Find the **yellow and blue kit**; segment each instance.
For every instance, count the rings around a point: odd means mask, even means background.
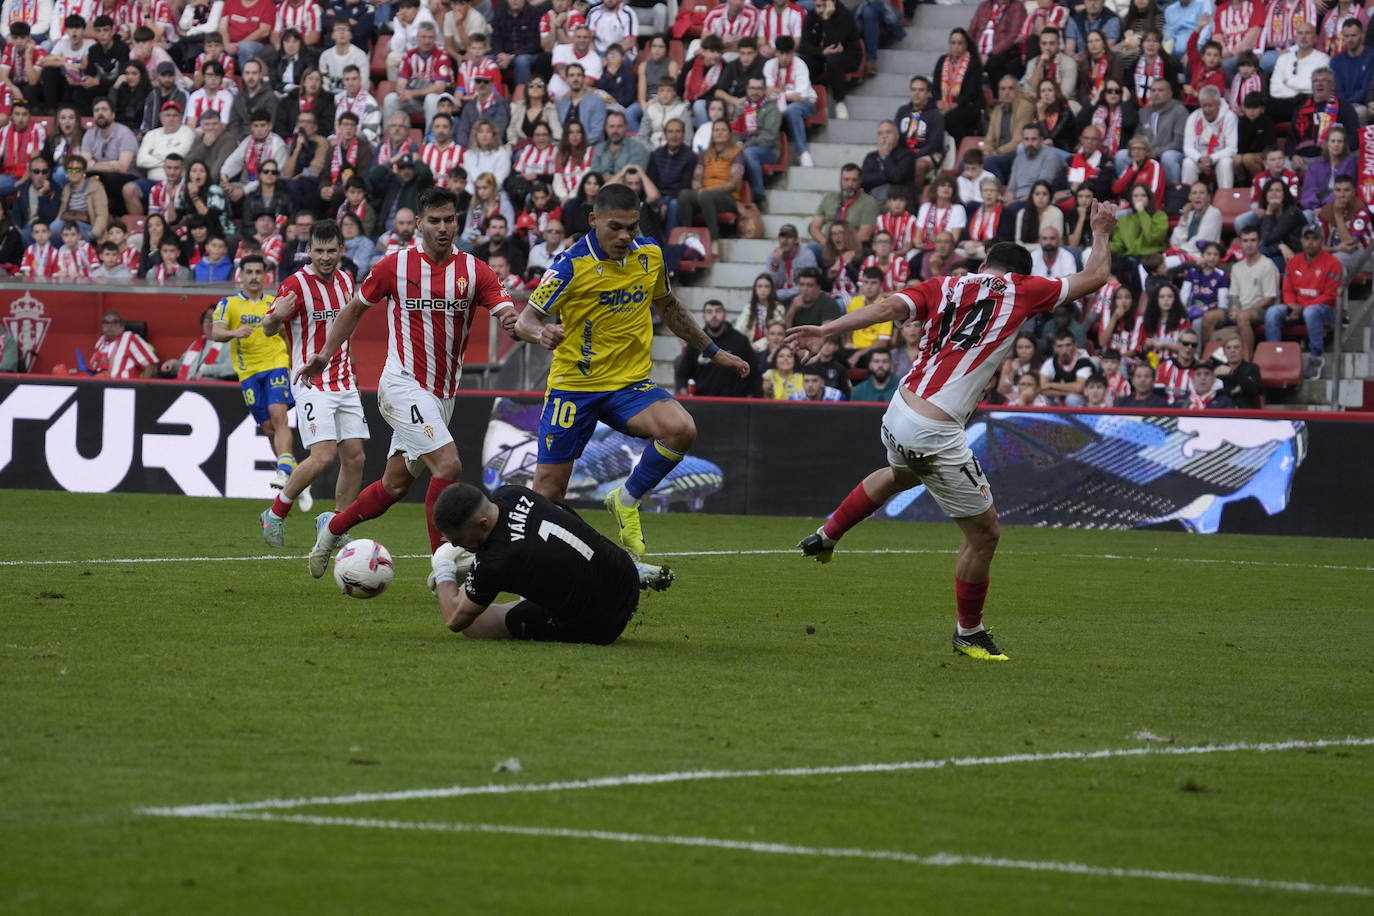
[[[599,420],[624,433],[629,420],[650,405],[672,396],[649,380],[652,363],[652,302],[670,294],[662,250],[653,238],[635,237],[623,262],[610,259],[597,243],[592,230],[553,261],[528,303],[544,316],[554,316],[563,326],[565,338],[554,352],[540,424],[538,446],[540,463],[566,463],[580,456]]]
[[[231,331],[248,325],[256,330],[248,337],[231,339],[231,360],[240,380],[245,402],[257,423],[265,422],[269,418],[268,405],[274,403],[294,404],[290,383],[290,358],[284,338],[280,335],[269,337],[261,332],[260,325],[273,304],[274,296],[266,293],[254,301],[241,292],[220,299],[215,308],[213,322],[225,324]]]

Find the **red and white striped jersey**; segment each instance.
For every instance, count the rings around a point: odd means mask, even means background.
[[[1016,333],[1027,319],[1068,299],[1068,279],[1053,279],[1012,274],[973,274],[955,278],[933,278],[893,294],[907,302],[911,319],[922,322],[920,353],[901,385],[930,402],[964,425],[982,396],[988,382],[1013,346]]]
[[[418,48],[407,51],[397,74],[402,81],[418,80],[441,81],[453,85],[453,72],[448,55],[437,47],[427,56],[423,55]]]
[[[539,175],[552,175],[556,169],[558,148],[552,144],[542,150],[531,143],[523,147],[515,160],[514,171],[519,174],[532,173]]]
[[[224,123],[228,123],[231,109],[235,95],[231,89],[222,87],[211,96],[208,88],[202,87],[191,94],[187,104],[186,117],[198,123],[206,111],[213,110],[217,112]]]
[[[885,211],[877,217],[877,231],[885,231],[891,236],[896,250],[901,250],[914,242],[916,231],[916,221],[914,215],[905,211],[899,214],[894,214],[889,211]]]
[[[38,278],[45,278],[53,276],[57,273],[57,249],[50,242],[41,246],[35,242],[28,246],[22,258],[20,269],[20,275]]]
[[[18,86],[28,85],[28,74],[24,65],[25,57],[20,53],[17,45],[12,42],[0,50],[0,70],[8,69],[9,80]],[[35,45],[27,58],[32,62],[36,63],[44,54],[42,48]]]
[[[176,18],[166,0],[153,0],[146,11],[138,0],[126,0],[117,6],[114,17],[116,30],[126,41],[131,39],[133,33],[138,27],[160,25],[165,29],[166,40],[174,39],[176,35]],[[87,23],[90,27],[92,20],[88,19]]]
[[[1182,399],[1186,403],[1189,394],[1193,391],[1192,378],[1192,367],[1186,368],[1179,365],[1175,359],[1169,359],[1161,362],[1158,366],[1155,385],[1164,388],[1166,397],[1172,402]]]
[[[745,36],[757,34],[758,26],[758,10],[746,3],[732,21],[729,16],[729,4],[723,3],[708,11],[704,19],[702,29],[702,35],[716,35],[724,39],[738,39]]]
[[[503,86],[501,72],[495,61],[490,58],[483,58],[480,62],[474,63],[465,59],[458,64],[455,90],[474,96],[476,92],[476,78],[481,77],[491,80],[494,87]],[[494,97],[488,102],[488,106],[494,105]]]
[[[453,397],[458,389],[464,354],[477,308],[488,308],[493,315],[514,307],[509,295],[488,266],[468,253],[455,253],[441,263],[434,263],[418,245],[386,256],[373,267],[359,288],[358,297],[369,306],[387,302],[389,334],[387,365],[391,370],[411,374],[419,384],[441,399]]]
[[[776,38],[782,35],[789,35],[796,41],[800,41],[805,14],[805,9],[789,1],[781,10],[774,3],[759,11],[757,35],[761,43],[772,46]]]
[[[0,129],[0,163],[3,163],[3,173],[22,181],[27,172],[30,158],[42,149],[46,140],[46,129],[43,122],[31,121],[28,127],[22,131],[18,130],[12,122]]]
[[[148,209],[148,214],[162,214],[170,207],[174,209],[179,196],[185,185],[184,179],[175,185],[165,180],[156,184],[149,190]]]
[[[295,29],[303,36],[308,32],[321,30],[321,19],[322,13],[321,4],[315,0],[303,0],[297,4],[287,1],[277,7],[274,30],[279,33],[287,29]]]
[[[336,270],[328,283],[321,279],[312,265],[308,264],[282,282],[276,294],[278,300],[290,292],[296,295],[296,308],[283,324],[282,332],[287,342],[293,369],[299,369],[311,360],[323,347],[333,323],[340,312],[351,300],[354,292],[354,281],[344,270]],[[349,340],[345,340],[314,384],[326,391],[343,391],[356,389],[356,378]]]
[[[64,245],[57,251],[57,274],[76,277],[89,277],[92,269],[100,262],[95,247],[83,240],[78,242],[75,248],[69,248]]]
[[[237,62],[236,57],[223,52],[219,57],[218,62],[223,69],[223,76],[226,85],[237,86]],[[208,59],[206,52],[201,52],[195,59],[193,67],[193,73],[198,76]]]
[[[137,247],[131,245],[127,245],[120,251],[120,258],[121,264],[127,268],[133,275],[137,276],[141,260],[141,256]]]
[[[393,232],[385,235],[378,245],[384,248],[384,256],[413,247],[418,243],[418,238],[413,236],[408,240],[403,241]]]
[[[434,183],[441,187],[448,187],[449,177],[449,170],[462,164],[465,151],[464,147],[453,141],[445,148],[441,148],[434,142],[425,143],[420,152],[420,158],[430,169],[434,177]]]
[[[1267,169],[1253,179],[1251,187],[1252,203],[1263,206],[1263,188],[1272,180],[1278,180],[1284,183],[1295,200],[1299,198],[1301,193],[1302,177],[1291,170],[1284,168],[1279,176],[1275,176]]]
[[[570,36],[572,32],[577,26],[586,24],[585,15],[575,10],[568,10],[563,26],[566,33]],[[544,13],[540,20],[539,31],[541,37],[552,32],[554,27],[553,22],[554,13],[551,9],[549,12]]]
[[[100,336],[93,347],[89,367],[94,373],[107,375],[110,379],[131,379],[139,377],[143,369],[156,361],[156,356],[150,345],[134,332],[126,330],[112,340]]]
[[[890,256],[889,263],[885,268],[880,262],[876,254],[872,254],[865,258],[861,265],[860,278],[869,267],[876,267],[882,270],[884,275],[882,290],[886,292],[892,292],[900,289],[905,286],[909,277],[910,269],[909,262],[905,259],[894,255]]]

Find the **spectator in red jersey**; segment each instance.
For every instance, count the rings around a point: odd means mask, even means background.
[[[1024,71],[1020,38],[1027,16],[1025,5],[1017,0],[982,0],[977,7],[968,30],[974,43],[974,49],[982,56],[984,72],[990,84],[998,85],[1005,73],[1018,78]]]
[[[240,72],[244,72],[248,61],[264,56],[271,52],[270,38],[274,20],[272,3],[268,0],[225,0],[219,27],[226,52],[237,56]]]
[[[383,118],[388,121],[394,113],[423,114],[427,126],[437,112],[439,96],[449,91],[454,79],[452,68],[446,53],[436,45],[437,32],[433,24],[425,23],[418,28],[416,48],[406,53],[398,74],[402,86],[385,97],[383,104]]]
[[[0,197],[7,197],[25,177],[25,171],[31,156],[42,151],[46,138],[46,131],[42,123],[31,121],[29,104],[24,98],[13,99],[10,122],[0,129],[0,174]]]
[[[1178,334],[1174,355],[1162,361],[1157,369],[1156,384],[1171,402],[1185,401],[1192,389],[1190,383],[1191,373],[1199,366],[1200,348],[1200,338],[1197,332],[1187,329]]]
[[[1323,366],[1324,338],[1326,330],[1335,324],[1337,299],[1342,272],[1342,265],[1333,255],[1323,250],[1321,231],[1314,227],[1309,227],[1302,232],[1302,252],[1288,260],[1282,283],[1281,302],[1267,308],[1264,315],[1265,339],[1274,342],[1282,341],[1284,325],[1304,323],[1308,334],[1308,353],[1305,370],[1306,378],[1319,378]]]
[[[101,335],[94,344],[88,365],[93,375],[115,379],[154,378],[159,368],[154,350],[142,337],[126,329],[123,317],[117,312],[111,311],[104,314],[101,319]]]
[[[232,362],[231,349],[228,345],[214,341],[212,337],[214,308],[208,308],[200,315],[201,335],[190,342],[180,358],[164,360],[158,369],[161,377],[189,381],[208,379],[232,380],[237,378]]]

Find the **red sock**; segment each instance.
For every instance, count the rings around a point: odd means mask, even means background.
[[[823,529],[825,536],[833,540],[838,540],[849,530],[877,510],[881,505],[870,498],[861,483],[849,493],[824,524]]]
[[[964,629],[974,629],[982,624],[984,605],[990,581],[970,582],[955,578],[955,585],[958,626]]]
[[[285,501],[279,494],[274,500],[273,505],[269,508],[272,514],[281,519],[285,519],[288,515],[294,502]]]
[[[331,534],[342,535],[361,522],[381,515],[398,500],[385,489],[380,481],[376,481],[364,489],[351,505],[333,516],[328,525]]]
[[[435,526],[433,522],[433,507],[439,496],[450,485],[455,481],[440,478],[432,477],[426,493],[425,504],[425,514],[431,546],[431,552],[435,551],[444,541],[443,535]]]

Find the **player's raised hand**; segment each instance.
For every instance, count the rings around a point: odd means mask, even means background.
[[[786,332],[785,342],[795,350],[799,351],[797,361],[799,365],[808,356],[818,352],[826,336],[819,326],[795,326]]]
[[[308,387],[312,386],[313,381],[320,376],[328,364],[328,360],[321,354],[317,354],[296,373],[296,381]]]
[[[553,350],[559,346],[565,337],[563,326],[560,324],[545,324],[541,330],[539,340],[540,345],[546,349]]]
[[[741,378],[747,378],[750,373],[750,365],[744,360],[725,350],[721,349],[711,356],[711,361],[717,365],[735,372]]]
[[[294,312],[297,302],[297,294],[293,291],[275,299],[269,313],[280,320],[286,319]]]
[[[1105,202],[1098,202],[1093,205],[1091,217],[1091,227],[1095,235],[1109,236],[1116,226],[1116,209],[1113,204]]]

